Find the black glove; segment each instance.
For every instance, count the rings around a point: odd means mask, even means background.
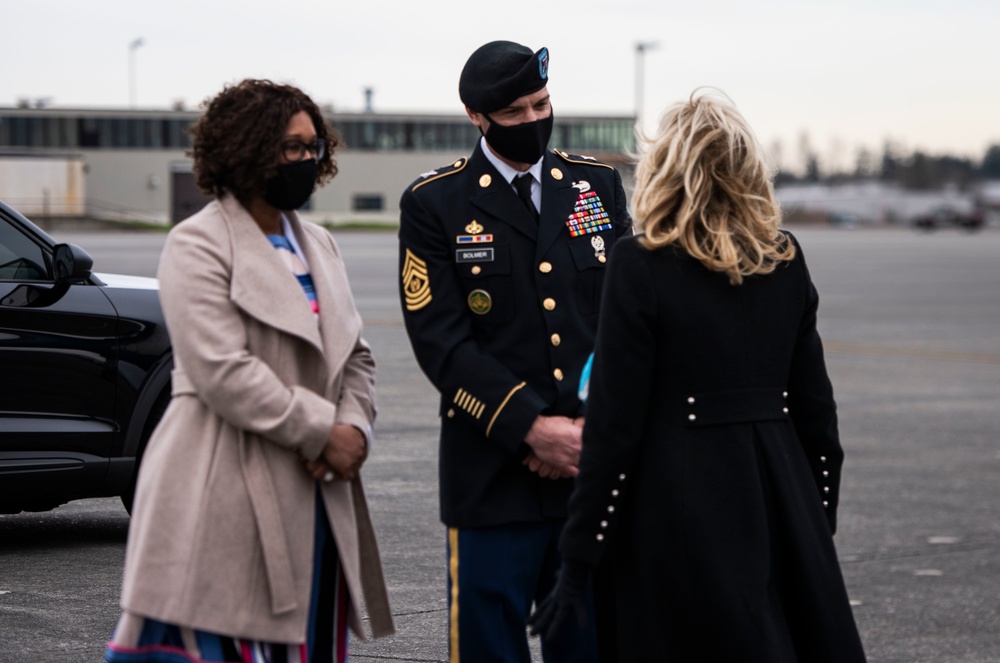
[[[584,562],[574,560],[564,559],[559,571],[556,585],[550,594],[542,602],[528,620],[531,635],[542,635],[547,640],[566,627],[568,620],[574,617],[582,631],[587,627],[586,593],[591,567]]]

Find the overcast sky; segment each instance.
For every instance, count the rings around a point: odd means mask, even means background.
[[[376,111],[461,112],[456,80],[470,52],[488,40],[507,39],[550,51],[550,90],[556,114],[632,114],[636,98],[636,42],[657,42],[645,55],[644,117],[650,127],[664,107],[703,85],[718,87],[733,99],[767,148],[782,144],[777,158],[788,167],[797,162],[803,133],[822,158],[852,164],[861,145],[879,152],[887,139],[905,148],[980,158],[988,145],[1000,142],[1000,5],[992,0],[841,0],[834,2],[775,0],[584,0],[570,1],[370,0],[3,0],[3,36],[0,40],[0,107],[42,98],[59,107],[129,107],[129,62],[134,55],[137,105],[141,108],[169,108],[180,99],[191,109],[229,83],[251,76],[298,84],[315,99],[345,113],[363,110],[363,88],[372,86]],[[129,44],[140,37],[143,44],[131,52]]]

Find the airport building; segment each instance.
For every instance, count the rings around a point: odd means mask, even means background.
[[[208,198],[196,189],[187,150],[190,146],[188,130],[200,113],[192,110],[121,110],[0,107],[0,198],[29,216],[82,216],[170,223],[184,218],[200,208]],[[346,145],[336,154],[340,171],[336,178],[313,196],[302,212],[313,221],[334,224],[355,221],[395,221],[398,217],[398,201],[403,189],[421,174],[469,155],[480,135],[464,114],[336,113],[327,108],[328,117],[342,135]],[[629,172],[628,154],[634,151],[634,116],[557,116],[550,146],[572,153],[592,156]]]

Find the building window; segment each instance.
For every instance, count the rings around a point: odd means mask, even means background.
[[[352,201],[352,211],[382,211],[384,208],[384,196],[381,194],[354,194]]]
[[[100,132],[97,120],[90,118],[80,118],[78,121],[79,147],[96,147],[100,146]]]

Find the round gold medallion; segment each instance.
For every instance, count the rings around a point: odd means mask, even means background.
[[[487,291],[480,289],[476,289],[469,293],[467,300],[470,310],[477,315],[484,315],[490,311],[492,307],[492,301],[491,297]]]
[[[550,273],[552,270],[552,263],[545,261],[539,264],[539,271],[543,273]]]
[[[492,181],[491,175],[485,174],[480,177],[479,182],[480,187],[484,188],[489,187]]]
[[[551,175],[554,179],[559,180],[563,179],[563,175],[562,171],[558,168],[552,168],[550,172]]]

